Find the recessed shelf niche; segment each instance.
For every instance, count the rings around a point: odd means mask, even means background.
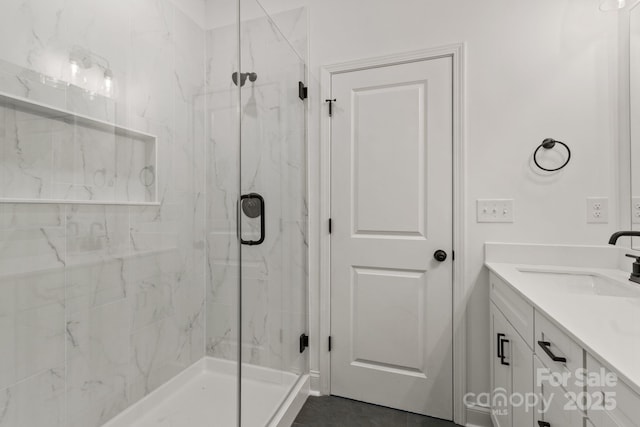
[[[17,97],[0,92],[0,203],[71,203],[94,204],[158,205],[157,152],[157,137],[149,134],[42,104],[28,99]]]

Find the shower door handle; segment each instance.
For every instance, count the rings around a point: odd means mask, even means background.
[[[241,208],[244,213],[251,218],[255,218],[260,215],[260,236],[259,240],[245,240],[240,236],[241,243],[245,245],[259,245],[263,243],[265,239],[265,202],[263,197],[256,193],[241,195]],[[256,208],[255,201],[257,201],[259,210],[254,209]]]

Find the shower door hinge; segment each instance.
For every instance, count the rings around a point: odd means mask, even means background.
[[[309,338],[306,334],[302,334],[300,337],[299,346],[300,353],[303,353],[305,350],[309,345]]]
[[[332,220],[330,217],[328,221],[328,226],[329,234],[333,233],[332,232]]]
[[[303,100],[304,100],[308,98],[308,89],[304,84],[303,82],[299,81],[298,90],[299,93],[298,94],[300,99]]]
[[[328,351],[331,352],[332,350],[332,338],[330,335],[328,338]]]

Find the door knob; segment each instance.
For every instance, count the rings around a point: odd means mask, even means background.
[[[437,250],[434,254],[434,259],[438,261],[439,262],[444,262],[447,258],[447,254],[445,251],[441,250]]]

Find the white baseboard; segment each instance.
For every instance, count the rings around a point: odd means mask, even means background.
[[[322,394],[320,391],[320,375],[319,371],[315,370],[310,370],[309,374],[310,380],[310,395],[313,396],[321,396]]]
[[[493,427],[493,423],[491,419],[491,412],[489,408],[473,405],[475,406],[467,406],[466,410],[467,418],[467,427]]]

